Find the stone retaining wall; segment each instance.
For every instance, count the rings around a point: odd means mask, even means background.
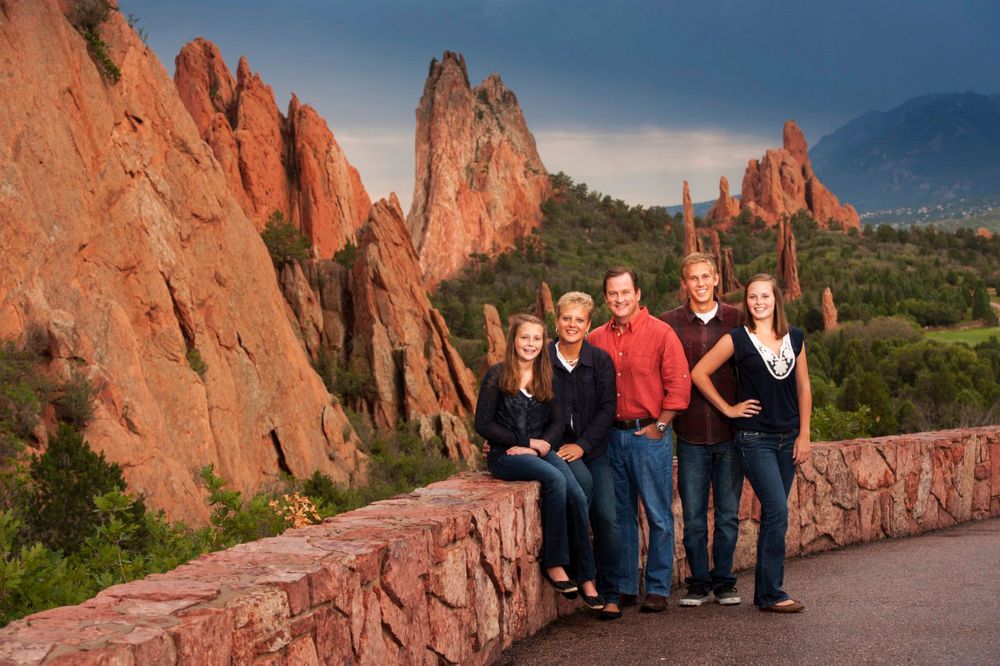
[[[473,474],[461,475],[399,498],[380,502],[311,527],[204,556],[169,573],[110,588],[84,604],[37,613],[0,630],[0,664],[148,664],[489,663],[514,641],[532,634],[561,613],[573,612],[575,605],[558,597],[543,583],[535,554],[541,542],[535,484],[504,483]],[[792,496],[788,543],[790,555],[806,554],[863,541],[910,535],[1000,513],[1000,426],[816,445],[813,460],[799,470]],[[748,487],[742,504],[737,566],[752,567],[759,508]],[[683,551],[678,537],[678,577],[683,574]]]

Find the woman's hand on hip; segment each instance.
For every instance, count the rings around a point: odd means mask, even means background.
[[[725,411],[725,415],[729,418],[748,418],[756,415],[761,412],[760,402],[755,399],[749,399],[731,406]]]
[[[793,462],[798,465],[803,463],[809,459],[811,455],[811,441],[808,433],[801,434],[794,440],[793,457]]]
[[[584,450],[577,443],[567,443],[560,447],[557,452],[557,456],[568,463],[580,459],[584,456]]]
[[[548,454],[551,449],[551,445],[546,440],[531,438],[529,441],[530,448],[534,450],[541,458]]]
[[[507,449],[507,455],[537,455],[537,452],[533,449],[529,447],[518,446],[514,446]]]

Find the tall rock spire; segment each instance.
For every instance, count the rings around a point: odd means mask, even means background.
[[[458,272],[467,263],[470,253],[496,254],[513,246],[516,239],[525,236],[542,221],[541,204],[550,192],[549,179],[514,93],[494,73],[475,88],[470,87],[464,56],[446,51],[441,61],[433,60],[416,113],[416,170],[413,198],[407,221],[425,279],[430,287]]]
[[[727,177],[723,176],[720,179],[719,189],[720,193],[717,200],[710,209],[706,217],[706,219],[711,226],[724,231],[730,228],[734,219],[740,214],[740,204],[739,199],[730,195],[729,183]]]
[[[791,223],[787,217],[783,216],[778,220],[777,249],[778,279],[782,286],[785,302],[791,302],[803,296],[799,280],[795,239]]]
[[[689,188],[688,180],[683,181],[683,211],[684,233],[684,257],[699,250],[699,245],[696,232],[693,209]]]

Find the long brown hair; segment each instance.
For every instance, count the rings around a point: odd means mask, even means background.
[[[499,386],[501,390],[510,395],[516,394],[520,389],[520,368],[515,349],[515,342],[521,327],[527,324],[534,324],[540,326],[545,336],[545,327],[544,322],[535,316],[524,314],[519,314],[511,317],[507,341],[507,346],[500,375]],[[526,390],[541,402],[547,402],[553,399],[552,368],[548,348],[547,340],[543,340],[542,349],[533,361],[532,380]]]
[[[783,303],[782,292],[775,278],[769,274],[759,273],[750,278],[744,290],[743,303],[744,322],[751,331],[756,331],[756,324],[748,305],[748,294],[750,285],[756,282],[769,282],[772,287],[774,298],[773,331],[776,337],[781,338],[789,331],[789,325]]]

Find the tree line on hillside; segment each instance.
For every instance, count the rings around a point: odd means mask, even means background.
[[[1000,238],[984,238],[967,229],[949,233],[928,226],[899,229],[881,225],[847,233],[823,230],[804,212],[790,220],[795,233],[803,297],[787,306],[791,321],[808,332],[812,374],[816,383],[817,438],[834,439],[991,423],[1000,419],[998,345],[995,339],[973,349],[924,340],[921,326],[947,326],[973,319],[995,324],[995,314],[989,303],[988,288],[1000,288]],[[456,278],[442,283],[433,297],[469,366],[479,369],[484,348],[482,304],[496,305],[503,321],[515,312],[533,312],[539,283],[547,281],[555,297],[568,290],[582,290],[595,297],[594,326],[607,321],[609,314],[601,296],[601,278],[606,267],[622,263],[638,271],[643,303],[656,315],[679,304],[679,268],[683,250],[683,224],[681,214],[672,215],[659,207],[634,206],[592,190],[561,173],[553,176],[554,195],[543,205],[544,219],[540,228],[495,258],[474,254],[468,267]],[[776,234],[761,221],[743,214],[729,232],[720,232],[722,247],[732,246],[735,271],[742,282],[757,272],[777,273]],[[821,293],[830,286],[844,327],[834,332],[822,333]],[[726,294],[726,300],[738,303],[742,293]]]

